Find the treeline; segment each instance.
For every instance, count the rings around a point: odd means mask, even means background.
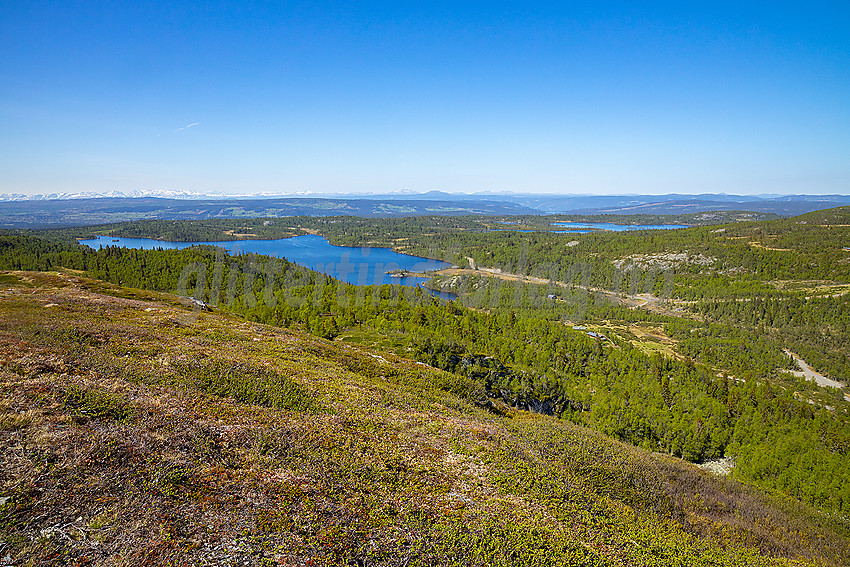
[[[503,219],[420,217],[409,219],[362,219],[328,218],[310,220],[310,226],[329,237],[333,243],[353,245],[390,245],[402,251],[443,259],[466,267],[470,256],[476,264],[508,272],[536,276],[579,286],[594,287],[625,294],[652,293],[657,296],[699,303],[686,308],[709,320],[721,323],[732,329],[741,328],[752,338],[765,337],[772,341],[774,351],[791,348],[828,376],[844,382],[850,381],[850,342],[844,329],[850,320],[850,310],[843,304],[813,301],[803,317],[765,321],[749,323],[762,317],[756,298],[789,302],[799,301],[800,293],[779,290],[776,282],[801,281],[850,283],[850,253],[843,248],[850,246],[850,206],[785,219],[668,231],[645,231],[621,233],[561,234],[546,232],[486,231]],[[527,227],[540,219],[515,217],[511,226]]]
[[[480,403],[499,409],[487,400],[500,399],[513,406],[555,415],[596,429],[639,446],[696,461],[732,454],[738,457],[738,478],[781,491],[826,510],[846,515],[850,509],[850,432],[843,407],[834,413],[795,398],[793,391],[763,380],[782,362],[771,348],[742,334],[730,334],[728,328],[668,323],[667,329],[689,356],[681,360],[646,355],[625,341],[615,346],[550,318],[553,308],[565,318],[578,301],[588,319],[613,308],[612,315],[626,316],[627,312],[578,289],[555,303],[534,286],[489,283],[478,291],[491,307],[473,310],[455,302],[438,301],[422,289],[386,285],[357,288],[285,261],[252,255],[226,256],[221,249],[200,246],[181,250],[130,250],[114,247],[98,250],[18,236],[0,236],[0,265],[3,269],[48,270],[62,267],[84,270],[92,277],[127,286],[198,294],[199,298],[259,322],[300,327],[329,339],[351,330],[386,341],[420,361],[472,379],[480,393]]]
[[[29,229],[9,230],[5,233],[39,238],[55,242],[71,243],[78,239],[94,237],[98,235],[134,238],[147,238],[156,240],[186,242],[216,242],[237,240],[241,238],[272,239],[287,238],[305,233],[297,228],[298,217],[281,219],[267,218],[233,219],[173,220],[158,220],[128,221],[94,226],[50,229]]]
[[[774,294],[766,297],[752,297],[744,301],[732,300],[716,300],[700,302],[695,309],[709,320],[737,326],[753,336],[762,340],[769,338],[776,342],[781,342],[790,350],[795,352],[820,372],[837,380],[850,381],[850,360],[847,349],[850,344],[850,295],[845,294],[837,297],[810,297]]]
[[[369,219],[353,217],[295,217],[260,219],[220,219],[168,221],[158,220],[127,222],[86,228],[18,232],[47,239],[71,241],[78,236],[97,234],[185,241],[219,241],[242,237],[285,238],[311,229],[327,237],[333,244],[353,246],[376,245],[465,265],[469,256],[479,265],[526,274],[545,274],[564,282],[580,276],[588,278],[588,283],[616,291],[624,272],[613,263],[628,267],[625,271],[650,272],[664,271],[679,276],[677,294],[706,297],[720,292],[730,281],[747,280],[753,283],[776,279],[828,279],[850,282],[850,265],[845,247],[850,246],[850,206],[788,219],[727,224],[720,227],[695,227],[690,229],[643,231],[619,233],[565,234],[545,231],[551,222],[566,218],[599,221],[668,221],[667,217],[566,216],[562,215],[501,217],[466,216],[456,217],[429,216],[391,219]],[[664,262],[658,255],[685,253],[688,258]],[[653,268],[636,256],[655,255]],[[504,229],[519,228],[542,229],[530,233]]]
[[[666,270],[678,275],[733,275],[757,280],[772,279],[836,279],[850,281],[850,267],[844,247],[850,245],[850,228],[836,224],[821,226],[788,219],[676,230],[639,231],[619,233],[565,234],[545,231],[525,232],[490,229],[537,226],[542,220],[538,217],[505,217],[501,220],[517,224],[499,224],[501,219],[469,217],[420,217],[400,219],[361,219],[349,217],[299,218],[300,226],[313,229],[328,237],[333,244],[355,246],[371,245],[390,246],[399,251],[443,259],[466,266],[467,255],[479,265],[527,274],[546,273],[562,281],[580,271],[590,272],[593,284],[610,289],[617,283],[616,269],[612,262],[637,255],[685,253],[692,257],[700,255],[711,260],[708,265],[689,261],[673,261]],[[849,216],[843,208],[834,214]],[[844,217],[840,216],[832,221],[839,224]]]

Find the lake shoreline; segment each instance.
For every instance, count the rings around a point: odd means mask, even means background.
[[[421,289],[434,271],[452,266],[447,262],[398,252],[390,248],[378,247],[352,247],[332,245],[324,235],[309,234],[278,239],[257,239],[218,241],[167,241],[144,238],[115,237],[111,235],[99,235],[92,239],[79,239],[80,244],[95,249],[112,246],[134,249],[171,249],[180,250],[194,246],[212,246],[223,248],[230,255],[245,253],[258,254],[283,259],[306,268],[322,273],[349,284],[361,286],[376,285],[397,285]],[[425,288],[433,295],[448,300],[456,299],[455,294]],[[388,272],[405,271],[404,277],[391,277]]]

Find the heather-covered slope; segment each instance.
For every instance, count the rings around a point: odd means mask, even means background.
[[[0,282],[0,555],[16,565],[235,564],[264,565],[734,565],[789,564],[795,560],[827,565],[842,564],[850,554],[847,538],[810,510],[785,507],[740,484],[718,479],[686,463],[628,446],[563,421],[511,409],[487,400],[470,381],[416,363],[219,314],[191,310],[174,297],[122,288],[70,274],[4,273]]]

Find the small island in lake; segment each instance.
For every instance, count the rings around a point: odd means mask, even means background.
[[[405,269],[394,269],[385,271],[385,274],[392,278],[420,277],[429,277],[424,273],[415,272]]]

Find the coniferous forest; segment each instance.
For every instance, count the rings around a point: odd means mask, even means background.
[[[642,448],[697,463],[728,456],[734,463],[732,477],[778,496],[810,505],[846,525],[850,524],[850,405],[841,389],[821,387],[791,372],[798,369],[785,350],[795,353],[824,376],[847,385],[850,368],[850,208],[814,212],[790,219],[726,224],[660,231],[566,233],[549,231],[562,217],[425,217],[374,220],[343,217],[205,221],[155,221],[49,231],[5,231],[0,238],[0,269],[76,273],[131,288],[176,292],[196,297],[215,308],[261,323],[304,330],[327,339],[361,344],[451,372],[458,380],[451,388],[493,412],[509,407],[556,416]],[[281,238],[315,231],[337,245],[380,246],[453,262],[455,269],[434,275],[428,286],[456,293],[455,301],[438,300],[423,289],[388,285],[360,287],[340,282],[285,260],[247,254],[227,256],[222,249],[204,245],[178,250],[133,250],[111,247],[96,251],[77,244],[73,238],[96,234],[183,240],[222,240],[236,237]]]

